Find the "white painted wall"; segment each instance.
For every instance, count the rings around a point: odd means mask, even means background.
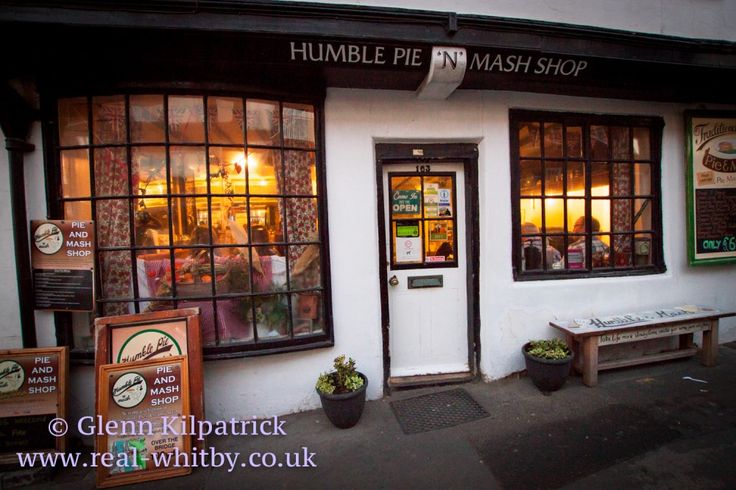
[[[451,2],[444,0],[309,0],[314,3],[321,3],[415,9],[419,10],[453,12],[460,14],[470,14],[582,25],[683,37],[736,41],[736,31],[733,27],[733,20],[736,16],[736,1],[732,0],[522,0],[458,0]]]
[[[458,91],[445,101],[421,101],[409,92],[330,89],[326,104],[326,148],[333,260],[333,280],[339,295],[334,296],[341,309],[358,307],[362,303],[375,304],[375,310],[347,328],[336,321],[335,330],[342,335],[360,335],[378,330],[378,266],[374,143],[379,142],[479,142],[480,260],[481,369],[487,379],[498,379],[524,368],[520,347],[529,339],[555,335],[548,325],[549,320],[611,314],[684,304],[705,304],[736,311],[736,283],[733,266],[691,268],[687,265],[686,240],[684,133],[682,113],[686,106],[505,92]],[[512,276],[511,257],[511,218],[508,108],[651,115],[665,118],[662,173],[664,251],[668,272],[664,274],[621,278],[583,279],[515,283]],[[736,320],[722,320],[721,342],[736,339]],[[353,305],[341,304],[344,299],[356,301]],[[344,237],[356,237],[347,243]]]

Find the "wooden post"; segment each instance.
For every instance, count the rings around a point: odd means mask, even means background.
[[[683,334],[679,336],[679,348],[682,349],[686,349],[688,348],[693,347],[694,343],[693,342],[693,337],[694,337],[692,333],[688,333],[690,334]]]
[[[718,330],[719,320],[715,319],[710,322],[712,328],[703,331],[703,335],[702,358],[701,363],[705,366],[711,367],[716,365],[718,349]]]
[[[592,387],[597,385],[598,371],[598,352],[599,336],[590,336],[583,339],[583,350],[582,354],[583,358],[583,383],[587,386]]]
[[[573,361],[572,365],[574,370],[579,373],[582,372],[580,347],[580,342],[576,341],[575,337],[571,334],[567,333],[565,335],[567,344],[573,354]]]

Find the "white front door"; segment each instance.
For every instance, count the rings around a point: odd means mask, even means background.
[[[462,163],[394,164],[383,166],[384,204],[387,242],[386,247],[388,272],[390,376],[397,377],[466,372],[470,371],[468,349],[466,239],[464,176]]]

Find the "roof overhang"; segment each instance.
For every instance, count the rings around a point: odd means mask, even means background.
[[[736,43],[682,38],[542,22],[401,9],[273,1],[185,1],[181,0],[105,1],[48,2],[28,1],[20,2],[0,1],[0,21],[6,56],[5,77],[26,73],[51,83],[63,82],[58,71],[96,69],[112,81],[125,79],[124,66],[153,81],[163,78],[183,83],[211,75],[226,84],[247,77],[252,84],[265,83],[288,91],[292,84],[317,90],[330,86],[364,88],[416,90],[428,74],[432,46],[447,46],[467,49],[468,65],[460,89],[511,90],[650,100],[733,103],[736,74]]]

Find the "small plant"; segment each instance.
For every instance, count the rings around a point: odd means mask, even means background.
[[[556,338],[555,339],[543,340],[536,340],[530,341],[527,353],[535,357],[544,359],[555,360],[564,359],[571,355],[571,351],[564,341]]]
[[[345,355],[341,355],[334,359],[334,371],[320,374],[316,386],[317,390],[322,393],[329,394],[334,394],[347,393],[355,391],[362,387],[364,383],[363,379],[357,372],[355,368],[355,361],[351,358],[345,361]]]

